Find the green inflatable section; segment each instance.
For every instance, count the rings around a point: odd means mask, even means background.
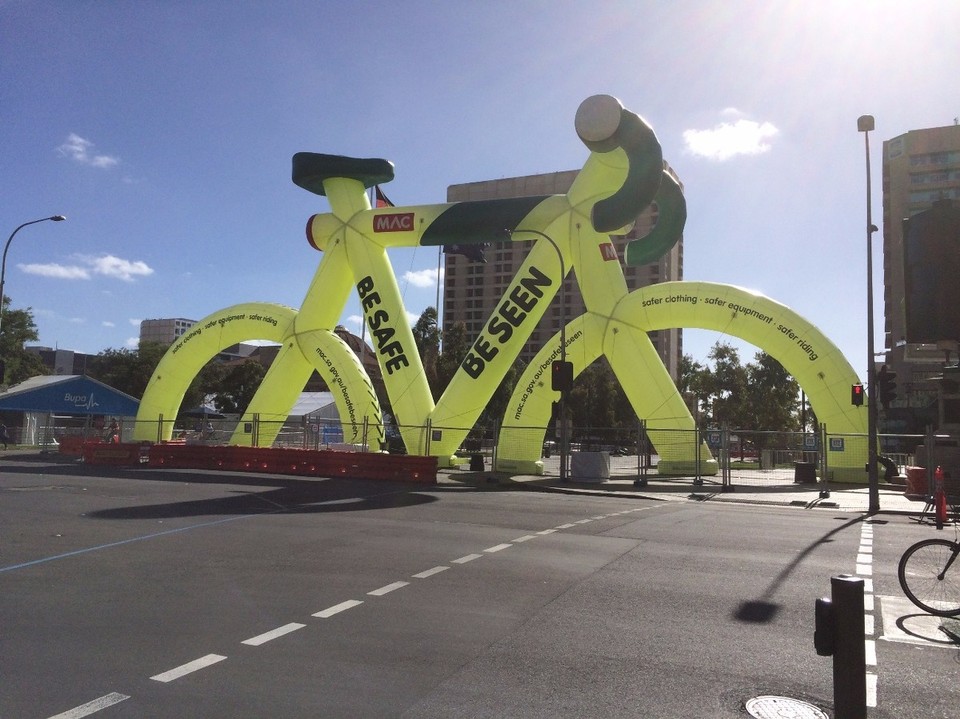
[[[141,400],[133,436],[136,441],[168,441],[172,435],[174,421],[187,388],[206,363],[222,350],[234,344],[254,339],[284,343],[293,331],[296,313],[292,308],[269,303],[242,303],[213,313],[198,322],[169,348],[151,378]]]
[[[833,481],[865,482],[864,461],[866,455],[866,406],[857,407],[850,404],[850,387],[859,381],[853,369],[837,347],[813,325],[788,307],[755,292],[729,285],[706,282],[667,282],[648,287],[625,297],[616,313],[617,319],[627,325],[648,331],[678,327],[707,329],[738,337],[755,345],[778,360],[801,386],[819,420],[831,435],[854,435],[828,447],[827,462]]]

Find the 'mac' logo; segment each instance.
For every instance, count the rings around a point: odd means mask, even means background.
[[[605,261],[612,261],[618,259],[617,251],[615,247],[612,243],[605,243],[598,246]]]
[[[388,232],[411,231],[414,227],[414,213],[400,213],[396,214],[386,214],[376,215],[373,219],[373,232]]]

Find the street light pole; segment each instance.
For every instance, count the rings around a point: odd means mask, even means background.
[[[8,249],[17,232],[26,226],[50,220],[58,222],[67,219],[61,215],[52,216],[31,221],[22,224],[13,231],[6,242],[3,253],[2,260],[0,264],[0,327],[2,327],[3,311],[3,290],[5,278],[5,268]]]
[[[873,267],[872,256],[872,235],[878,229],[872,222],[872,207],[869,132],[875,129],[874,116],[865,115],[858,118],[858,131],[864,133],[866,165],[866,194],[867,210],[866,214],[867,268],[867,373],[868,394],[867,398],[868,420],[868,457],[867,464],[869,513],[879,512],[879,495],[877,417],[877,395],[874,349]]]
[[[539,230],[518,228],[514,230],[506,230],[507,234],[526,233],[534,234],[541,237],[549,242],[556,252],[560,263],[560,301],[561,305],[560,328],[560,361],[566,364],[566,341],[565,326],[566,322],[565,313],[566,309],[565,294],[565,265],[562,253],[556,242],[547,234]],[[562,389],[560,393],[559,411],[560,437],[560,482],[567,482],[568,436],[565,406],[566,396],[566,390]]]

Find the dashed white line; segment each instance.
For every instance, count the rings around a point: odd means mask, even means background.
[[[877,692],[878,678],[876,674],[868,674],[866,676],[866,705],[874,709],[877,705]]]
[[[873,640],[865,640],[865,661],[868,666],[877,666],[876,642]]]
[[[536,538],[536,536],[528,534],[518,538],[512,540],[512,543],[522,543]]]
[[[862,553],[862,552],[857,555],[856,560],[858,564],[868,564],[872,563],[872,554]]]
[[[542,530],[536,533],[539,535],[546,535],[554,533],[558,531],[557,529],[553,528],[551,529]]]
[[[573,523],[565,523],[567,524],[558,525],[555,529],[561,530],[565,529],[569,529],[575,526]]]
[[[348,600],[345,601],[313,614],[312,616],[320,618],[329,618],[339,613],[357,606],[363,603],[361,600]]]
[[[872,564],[868,564],[858,563],[856,566],[856,574],[862,576],[872,576]]]
[[[593,519],[588,518],[586,519],[582,519],[575,522],[574,524],[579,525],[587,523],[594,521]]]
[[[449,569],[449,566],[437,566],[419,573],[412,575],[415,578],[424,579]]]
[[[495,553],[509,548],[513,545],[509,543],[503,543],[482,550],[486,553]]]
[[[51,717],[48,719],[80,719],[101,710],[116,704],[130,698],[130,696],[114,692],[93,700],[84,704]]]
[[[251,646],[259,646],[267,642],[285,635],[297,630],[304,628],[306,625],[299,623],[290,623],[285,625],[243,641],[240,643]]]
[[[184,676],[227,659],[225,655],[209,654],[205,656],[165,672],[149,677],[153,680],[165,683],[171,682]]]
[[[451,561],[457,564],[464,564],[477,559],[481,558],[482,555],[478,554],[470,554]]]
[[[864,621],[865,619],[865,635],[873,636],[875,632],[875,622],[873,614],[865,614]]]
[[[406,586],[410,583],[409,582],[403,581],[397,581],[369,592],[366,594],[373,596],[382,596]]]

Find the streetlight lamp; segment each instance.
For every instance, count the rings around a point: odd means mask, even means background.
[[[866,214],[867,268],[867,376],[868,394],[867,398],[868,416],[868,459],[867,463],[868,483],[869,513],[879,512],[879,487],[877,445],[877,415],[876,374],[874,354],[873,272],[872,253],[872,235],[878,229],[872,222],[871,176],[870,163],[869,132],[875,129],[874,116],[865,115],[858,118],[858,131],[864,133],[866,165],[866,194],[867,210]]]
[[[560,265],[560,301],[561,305],[560,328],[560,360],[565,368],[567,363],[566,354],[565,313],[566,308],[565,295],[565,265],[562,253],[556,242],[547,234],[539,230],[518,228],[514,230],[504,230],[508,236],[518,233],[527,233],[534,234],[548,241],[557,253]],[[567,391],[564,387],[560,390],[559,413],[560,437],[560,482],[567,482],[568,437],[565,404]]]
[[[63,221],[67,218],[61,214],[52,216],[31,221],[22,224],[15,229],[9,237],[4,248],[2,259],[2,264],[0,264],[0,327],[2,327],[3,311],[3,291],[5,276],[5,268],[8,249],[14,237],[20,229],[29,225],[49,220],[57,222]]]

